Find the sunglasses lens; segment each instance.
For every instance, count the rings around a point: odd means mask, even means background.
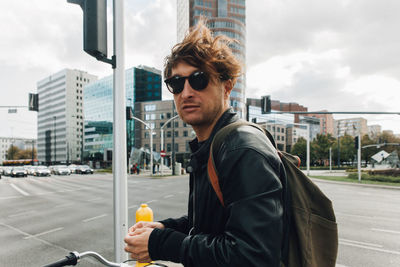
[[[184,77],[173,77],[167,80],[166,81],[167,86],[170,92],[174,94],[178,94],[182,91],[184,87],[185,79]]]
[[[189,79],[189,82],[192,88],[196,90],[202,90],[206,88],[209,82],[209,80],[207,76],[204,72],[196,72],[192,74],[191,74],[188,79]]]

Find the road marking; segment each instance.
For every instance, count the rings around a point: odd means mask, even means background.
[[[387,233],[400,234],[400,231],[389,230],[383,229],[371,228],[372,231],[385,232]]]
[[[129,206],[128,209],[130,209],[138,207],[138,205],[131,205],[133,206]]]
[[[380,217],[372,216],[358,215],[345,213],[339,212],[335,212],[336,215],[341,216],[345,216],[358,218],[367,219],[378,220],[382,220],[391,221],[400,222],[398,219],[387,217]]]
[[[158,202],[158,200],[149,200],[151,201],[147,201],[146,204],[153,203],[154,202]]]
[[[29,196],[29,194],[21,189],[15,185],[14,184],[10,184],[11,186],[12,187],[17,191],[23,195],[25,196]]]
[[[174,195],[168,195],[163,197],[166,198],[164,199],[174,197]]]
[[[3,200],[17,198],[21,198],[21,196],[10,196],[8,197],[0,197],[0,200]]]
[[[54,207],[55,208],[61,208],[69,206],[72,206],[74,204],[70,203],[64,203],[66,204],[61,204]]]
[[[22,238],[25,239],[29,239],[31,238],[40,236],[51,233],[62,230],[63,229],[64,229],[63,227],[59,227],[59,228],[52,229],[38,234],[33,235],[29,235],[29,236]]]
[[[363,242],[352,240],[345,239],[339,238],[339,241],[342,242],[342,241],[345,242],[358,244],[367,246],[376,247],[382,248],[383,246],[378,244],[370,243]]]
[[[344,239],[339,239],[339,243],[342,245],[352,246],[354,247],[363,248],[376,251],[393,254],[398,255],[400,255],[400,251],[397,251],[382,249],[383,246],[378,244],[369,243],[352,240]]]
[[[94,202],[104,199],[99,197],[98,198],[94,198],[86,201],[90,202]]]
[[[350,267],[348,266],[342,265],[340,264],[336,264],[335,267]]]
[[[35,213],[35,212],[34,210],[30,210],[30,211],[21,212],[21,213],[14,214],[7,216],[10,218],[21,216],[27,215],[28,214]]]
[[[103,214],[98,216],[97,216],[83,220],[82,222],[86,222],[84,223],[94,220],[99,219],[103,217],[107,216],[107,214]]]

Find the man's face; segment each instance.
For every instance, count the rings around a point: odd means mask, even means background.
[[[174,94],[174,100],[178,113],[183,121],[195,127],[207,128],[214,125],[214,124],[227,107],[224,96],[225,92],[223,83],[219,82],[215,83],[211,78],[205,89],[198,91],[193,89],[189,83],[188,79],[186,79],[182,93]],[[200,69],[184,63],[179,63],[176,67],[172,69],[171,77],[176,76],[188,76]]]

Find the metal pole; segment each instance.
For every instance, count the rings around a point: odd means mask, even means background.
[[[173,124],[172,137],[172,175],[176,175],[175,164],[175,126],[174,121],[170,122]],[[172,106],[173,110],[172,116],[174,117],[175,113],[174,104],[174,102],[172,102]]]
[[[113,113],[114,123],[113,128],[114,132],[113,137],[113,184],[114,188],[113,192],[114,204],[114,244],[115,260],[119,263],[128,259],[128,255],[124,251],[124,237],[128,231],[127,208],[127,190],[126,151],[126,135],[125,88],[125,48],[124,44],[125,40],[124,35],[124,0],[113,0],[113,19],[114,25],[113,29],[114,49],[114,55],[116,58],[116,65],[114,70],[113,103]]]
[[[311,174],[310,173],[310,125],[307,124],[307,175]]]
[[[358,138],[358,149],[357,153],[358,157],[358,181],[361,182],[361,136],[359,131]]]
[[[164,144],[163,133],[163,129],[162,126],[160,130],[161,138],[161,151],[163,151],[164,150],[165,152],[164,148]],[[163,163],[164,157],[161,157],[161,177],[163,174]]]
[[[56,162],[56,116],[53,116],[54,124],[54,165]]]
[[[332,154],[332,149],[330,146],[329,151],[329,158],[330,172],[332,172],[332,157],[331,152]]]
[[[150,164],[151,176],[153,176],[153,130],[154,129],[150,128]]]

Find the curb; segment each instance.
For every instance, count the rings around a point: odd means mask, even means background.
[[[311,180],[326,183],[331,183],[347,185],[355,186],[359,186],[375,188],[389,189],[396,190],[400,190],[400,186],[378,185],[380,184],[364,184],[348,182],[338,181],[328,180],[316,178],[312,178],[310,177]]]

